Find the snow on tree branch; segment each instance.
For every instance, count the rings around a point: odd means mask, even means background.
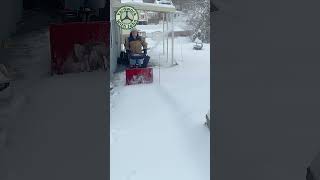
[[[197,34],[199,31],[200,29],[201,33],[201,37],[200,38],[202,41],[207,43],[210,42],[210,0],[205,0],[197,1],[199,0],[194,0],[193,2],[193,6],[188,6],[190,7],[189,12],[190,15],[188,20],[188,24],[191,26],[194,33],[195,34]],[[194,35],[193,40],[196,38]]]

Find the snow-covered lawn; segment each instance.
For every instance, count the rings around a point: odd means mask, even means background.
[[[110,137],[111,145],[110,150],[111,180],[193,180],[197,179],[202,180],[209,180],[210,176],[210,131],[203,125],[205,121],[205,115],[208,111],[210,107],[210,44],[204,44],[203,50],[197,51],[192,49],[194,44],[187,38],[176,38],[175,43],[175,58],[179,65],[171,67],[159,66],[154,67],[154,83],[141,85],[128,86],[124,86],[124,80],[125,76],[124,72],[116,74],[113,82],[114,88],[111,94],[111,108]],[[157,44],[149,54],[154,63],[159,62],[159,56],[162,64],[166,64],[166,56],[161,56],[162,48],[162,42]]]

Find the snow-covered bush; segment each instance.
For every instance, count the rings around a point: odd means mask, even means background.
[[[192,29],[194,34],[192,38],[192,40],[195,40],[197,37],[203,41],[203,42],[208,43],[210,42],[210,0],[204,0],[198,1],[200,0],[194,0],[193,2],[193,6],[190,6],[190,11],[189,9],[190,15],[188,19],[188,23]],[[201,33],[201,37],[198,36],[199,31],[199,29]]]

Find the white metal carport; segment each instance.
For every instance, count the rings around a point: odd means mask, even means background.
[[[111,77],[114,72],[116,68],[117,63],[117,59],[120,54],[121,49],[122,35],[121,37],[122,31],[117,24],[115,20],[115,13],[120,7],[125,6],[130,6],[136,9],[136,10],[151,11],[163,13],[163,19],[164,21],[166,18],[167,30],[168,28],[168,19],[169,15],[174,15],[172,14],[176,12],[176,10],[175,6],[171,5],[166,5],[147,3],[140,3],[129,1],[112,0],[111,3],[110,17],[111,17],[110,42],[111,47],[110,58],[111,63],[110,61]],[[174,24],[172,22],[171,36],[172,34],[172,51],[171,62],[173,65],[175,61],[174,58]],[[167,62],[169,59],[168,40],[169,36],[166,36],[167,40],[167,49],[166,53],[167,57]],[[165,36],[163,36],[163,54],[165,54]],[[165,24],[163,20],[163,33],[164,34],[165,32]],[[166,16],[167,18],[164,17]]]

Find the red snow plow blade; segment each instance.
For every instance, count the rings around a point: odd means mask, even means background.
[[[145,84],[152,83],[153,81],[153,69],[151,68],[135,68],[133,69],[126,69],[126,85],[141,84]]]

